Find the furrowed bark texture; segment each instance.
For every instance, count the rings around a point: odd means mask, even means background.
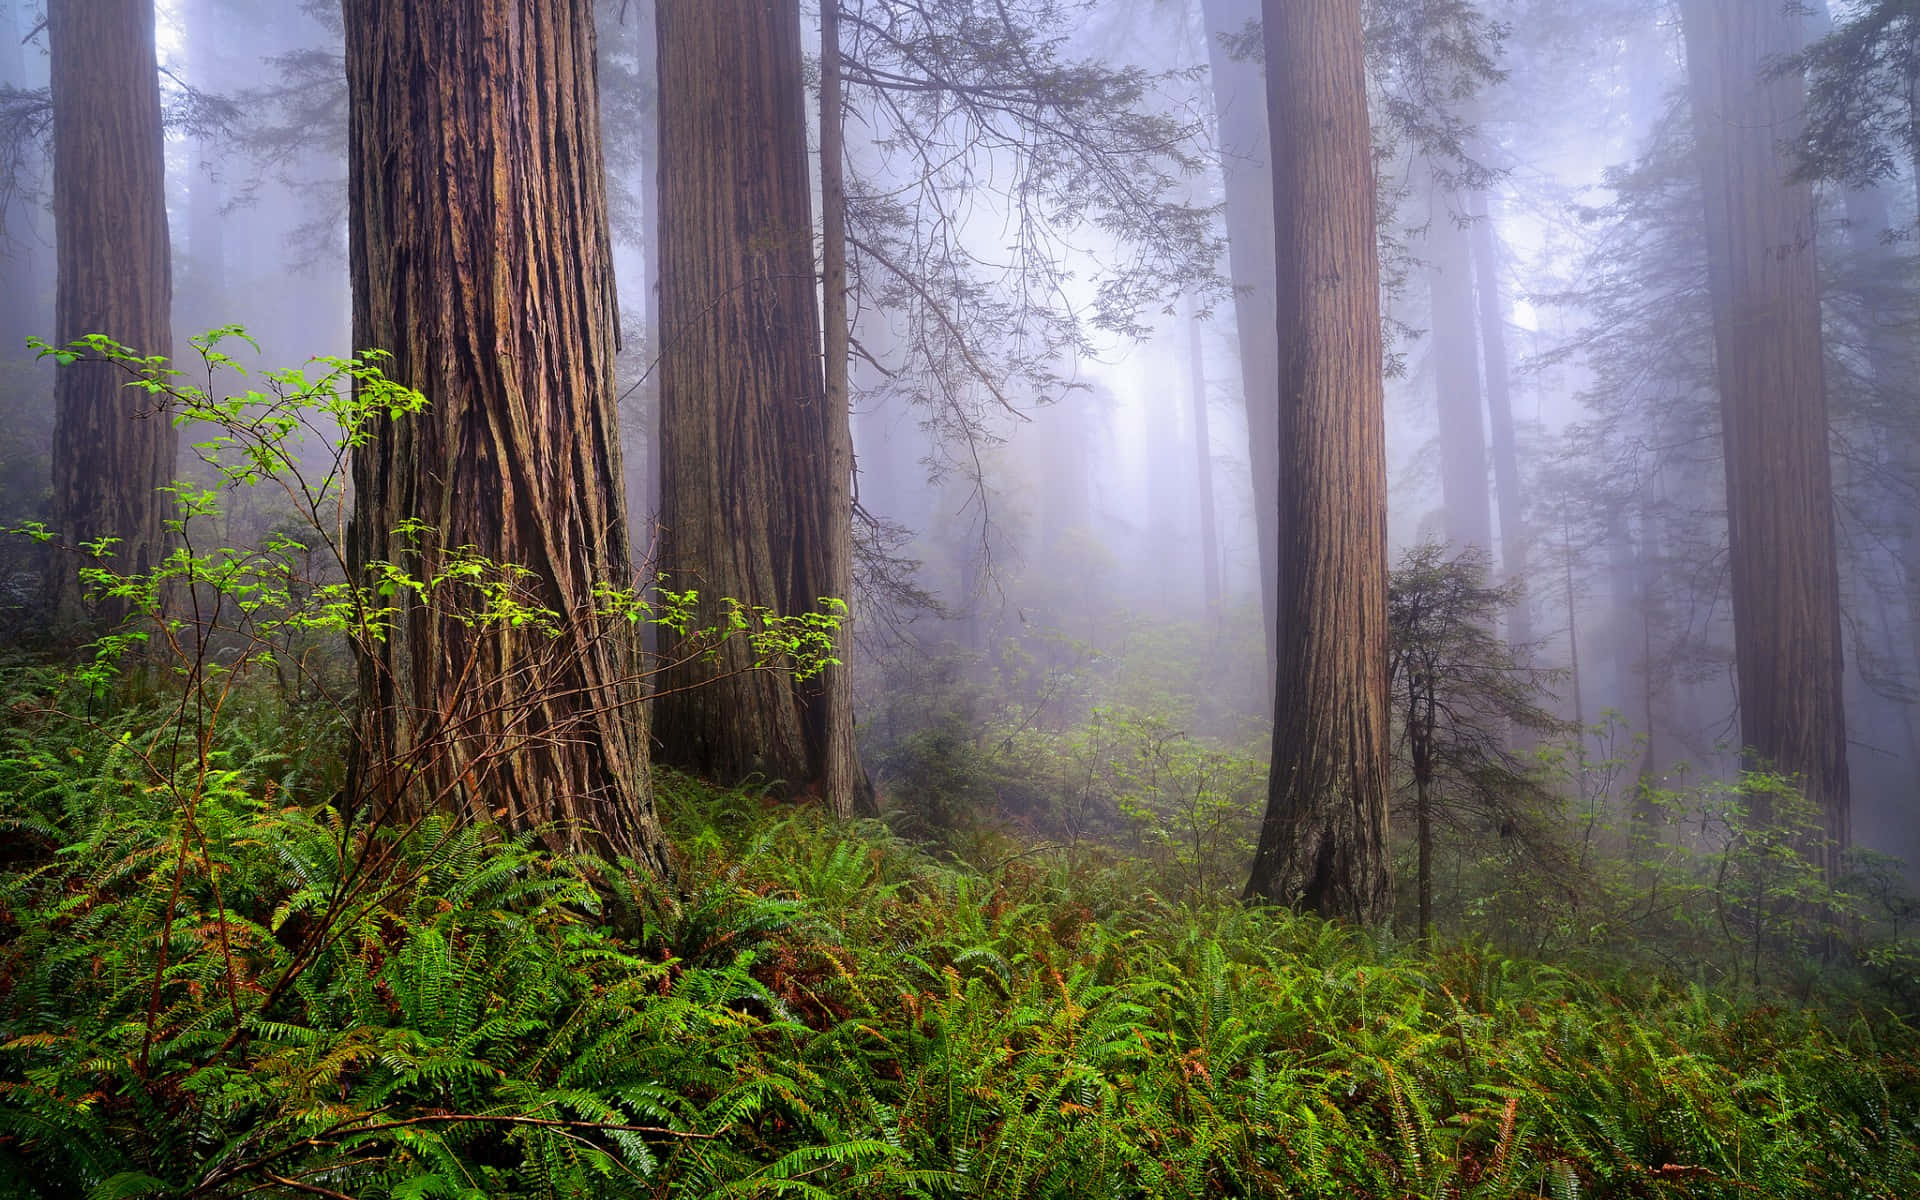
[[[1242,36],[1261,15],[1261,0],[1202,0],[1224,184],[1229,260],[1248,433],[1269,675],[1275,670],[1277,520],[1279,511],[1280,454],[1275,399],[1279,394],[1279,364],[1272,334],[1276,326],[1274,259],[1274,177],[1264,69],[1259,62],[1233,57],[1222,37]]]
[[[849,598],[851,552],[851,452],[845,404],[828,404],[823,380],[806,143],[798,0],[661,0],[657,8],[661,103],[662,561],[669,588],[700,591],[702,622],[717,620],[716,601],[726,596],[789,615],[815,610],[823,597]],[[847,671],[838,668],[804,685],[778,673],[748,671],[751,651],[737,638],[713,657],[681,662],[668,672],[657,710],[657,732],[665,759],[728,785],[754,776],[794,793],[814,793],[840,814],[867,808],[869,784],[854,755]]]
[[[1780,148],[1798,140],[1804,95],[1797,77],[1767,78],[1766,67],[1799,46],[1798,17],[1776,0],[1685,0],[1683,11],[1691,95],[1704,189],[1727,493],[1737,676],[1743,743],[1757,760],[1798,778],[1840,847],[1849,844],[1850,802],[1842,697],[1842,646],[1813,203],[1809,186],[1789,183]]]
[[[1373,178],[1359,6],[1350,0],[1266,0],[1265,23],[1273,152],[1280,378],[1279,421],[1278,679],[1269,801],[1246,894],[1361,922],[1383,920],[1390,906],[1389,861],[1385,842],[1389,763],[1386,622],[1387,579],[1382,361]]]
[[[354,344],[391,351],[390,376],[427,394],[427,410],[392,422],[380,418],[372,442],[354,458],[353,569],[363,579],[371,563],[394,562],[416,577],[433,576],[457,547],[524,568],[523,597],[558,612],[558,634],[460,621],[453,588],[428,607],[400,590],[389,636],[362,649],[359,774],[380,815],[406,819],[434,806],[524,829],[555,821],[548,844],[628,855],[655,872],[667,866],[647,776],[646,723],[633,632],[623,619],[596,616],[595,587],[631,585],[613,390],[615,312],[596,82],[591,0],[346,0]],[[394,532],[407,520],[425,523],[417,540]]]
[[[161,120],[152,0],[52,0],[47,11],[54,132],[53,202],[57,243],[55,339],[60,345],[89,334],[104,334],[142,355],[170,355],[171,281]],[[108,536],[120,538],[110,564],[120,572],[145,571],[165,557],[169,541],[163,522],[173,509],[159,489],[172,481],[178,440],[168,418],[150,415],[151,397],[125,387],[126,373],[109,364],[80,362],[59,369],[55,377],[55,424],[52,445],[52,526],[69,546]],[[56,621],[64,627],[89,622],[72,562],[56,559],[50,578]],[[125,615],[121,608],[106,604],[91,617],[110,625]]]

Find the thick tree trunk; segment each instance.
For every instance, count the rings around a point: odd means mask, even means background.
[[[1802,117],[1803,87],[1795,77],[1767,75],[1768,64],[1799,46],[1798,21],[1783,4],[1745,0],[1685,0],[1683,7],[1690,89],[1704,187],[1727,490],[1737,677],[1743,742],[1754,759],[1797,777],[1826,820],[1827,833],[1840,848],[1850,841],[1850,804],[1842,698],[1842,652],[1813,201],[1809,186],[1789,183],[1780,147],[1796,142]]]
[[[1438,417],[1445,534],[1453,549],[1470,547],[1490,555],[1492,548],[1492,521],[1489,491],[1469,233],[1461,227],[1448,199],[1436,189],[1432,199],[1426,243],[1429,260],[1427,269],[1432,307],[1432,348]]]
[[[1502,575],[1509,580],[1526,580],[1528,568],[1528,538],[1525,526],[1525,507],[1511,397],[1511,370],[1506,341],[1506,316],[1500,285],[1499,247],[1488,194],[1476,191],[1470,200],[1470,212],[1475,219],[1470,236],[1477,300],[1498,515]],[[1516,648],[1530,644],[1533,638],[1530,603],[1523,589],[1507,612],[1507,641]]]
[[[1281,456],[1275,399],[1280,393],[1280,360],[1272,335],[1277,321],[1274,267],[1274,173],[1264,70],[1259,62],[1232,57],[1222,39],[1241,35],[1262,16],[1259,0],[1202,0],[1225,193],[1225,206],[1243,393],[1247,416],[1264,623],[1270,676],[1276,665],[1277,610],[1275,593]]]
[[[355,345],[391,351],[390,376],[426,393],[428,409],[393,421],[376,417],[373,440],[355,456],[351,560],[357,579],[383,561],[430,579],[460,547],[525,570],[517,595],[556,613],[554,634],[492,620],[462,621],[474,604],[450,585],[426,605],[400,588],[388,636],[361,645],[361,718],[356,763],[360,793],[380,819],[408,819],[434,807],[543,833],[550,846],[630,855],[644,870],[666,871],[665,841],[654,814],[647,770],[646,714],[633,632],[623,619],[599,615],[596,589],[631,586],[613,390],[615,314],[590,0],[347,0],[344,6],[351,105],[349,174]],[[399,533],[405,522],[422,523],[424,535]]]
[[[1391,895],[1386,835],[1389,768],[1386,644],[1387,585],[1382,357],[1373,174],[1360,13],[1351,0],[1266,0],[1264,16],[1274,186],[1279,348],[1280,548],[1276,586],[1279,645],[1273,758],[1268,805],[1246,894],[1366,923],[1386,917]]]
[[[700,591],[702,620],[716,620],[722,596],[792,615],[816,609],[823,597],[848,598],[851,470],[846,408],[825,402],[814,269],[798,0],[659,0],[662,177],[662,562],[670,587]],[[728,784],[756,776],[794,793],[814,792],[841,814],[867,807],[865,776],[854,759],[844,668],[802,685],[781,674],[747,671],[751,651],[736,638],[713,657],[681,663],[668,673],[656,728],[666,759]]]
[[[1217,627],[1222,611],[1222,585],[1213,476],[1213,462],[1210,430],[1208,386],[1205,364],[1203,326],[1196,307],[1190,305],[1188,319],[1191,400],[1194,428],[1196,479],[1200,532],[1199,554],[1206,616],[1209,624]]]
[[[52,0],[48,9],[51,91],[54,107],[54,208],[57,244],[56,341],[63,344],[89,334],[105,334],[142,355],[171,355],[171,272],[152,0]],[[78,362],[56,372],[51,524],[67,544],[78,546],[102,537],[119,537],[110,565],[122,572],[146,571],[164,559],[169,542],[164,522],[173,509],[160,489],[173,479],[177,440],[170,420],[150,414],[146,393],[126,388],[124,372],[109,364]],[[89,623],[72,562],[56,561],[50,580],[56,621],[65,626]],[[126,614],[110,604],[90,616],[111,624]]]

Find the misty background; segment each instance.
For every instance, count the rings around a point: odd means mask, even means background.
[[[1256,492],[1243,393],[1264,330],[1240,327],[1257,287],[1232,262],[1229,192],[1254,163],[1235,122],[1262,105],[1252,3],[1106,0],[1096,5],[1032,5],[1049,56],[1125,78],[1099,129],[1114,176],[1101,179],[1023,122],[1017,96],[996,114],[936,113],[849,76],[861,741],[882,791],[910,809],[941,736],[1011,748],[1018,732],[1087,730],[1090,714],[1152,710],[1179,736],[1259,759],[1268,716]],[[1499,628],[1522,660],[1546,672],[1542,704],[1585,731],[1562,740],[1563,786],[1626,811],[1640,785],[1691,787],[1736,774],[1739,748],[1711,324],[1680,22],[1659,0],[1398,5],[1413,18],[1375,14],[1374,103],[1389,336],[1387,419],[1392,561],[1426,541],[1487,552],[1494,577],[1524,583]],[[331,4],[180,0],[158,6],[176,351],[204,329],[238,323],[260,342],[263,366],[349,351],[342,26]],[[1845,633],[1845,702],[1856,841],[1917,862],[1915,699],[1920,655],[1920,387],[1913,160],[1896,155],[1871,178],[1822,177],[1817,196]],[[0,522],[44,514],[53,376],[22,351],[27,336],[51,337],[55,233],[49,214],[47,58],[39,4],[0,3],[5,239],[0,245]],[[642,551],[655,507],[653,421],[656,118],[652,6],[644,0],[600,4],[600,64],[623,335],[621,390],[628,500]],[[898,49],[864,33],[890,6],[853,0],[848,53],[880,74]],[[18,628],[35,592],[33,557],[10,547],[0,588]],[[1041,821],[1038,798],[962,790],[980,817]],[[1866,7],[1837,1],[1804,13],[1809,44]]]

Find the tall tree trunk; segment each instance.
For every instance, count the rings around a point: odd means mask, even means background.
[[[597,589],[631,586],[613,380],[616,322],[590,0],[517,0],[510,13],[489,0],[345,0],[350,113],[349,194],[355,346],[389,350],[388,375],[425,393],[430,407],[399,419],[375,418],[372,440],[353,459],[356,496],[350,551],[356,579],[383,561],[430,579],[462,548],[525,569],[520,595],[556,613],[554,636],[496,621],[466,622],[450,587],[426,604],[399,588],[388,635],[361,645],[358,782],[380,818],[410,818],[434,806],[523,829],[542,828],[550,846],[630,855],[644,869],[667,870],[665,841],[654,814],[647,767],[647,727],[635,640],[626,620],[600,615]],[[424,536],[399,532],[408,521],[424,524]]]
[[[1274,187],[1279,362],[1280,529],[1284,531],[1276,583],[1279,648],[1273,752],[1268,805],[1246,894],[1363,922],[1385,918],[1392,899],[1386,838],[1389,767],[1386,647],[1386,547],[1383,385],[1373,168],[1359,6],[1348,0],[1266,0],[1264,15]]]
[[[1275,400],[1280,394],[1280,358],[1272,335],[1277,319],[1274,265],[1274,172],[1264,69],[1260,63],[1232,56],[1222,38],[1240,36],[1262,15],[1259,0],[1202,0],[1225,195],[1225,206],[1243,393],[1247,416],[1261,592],[1269,675],[1276,669],[1278,625],[1276,595],[1281,447]]]
[[[722,596],[789,614],[813,611],[824,597],[845,599],[850,591],[851,473],[846,407],[827,404],[821,365],[797,0],[659,0],[658,13],[661,112],[662,398],[662,563],[671,587],[700,591],[703,620],[717,620]],[[850,701],[833,694],[850,686],[844,668],[802,685],[780,674],[748,671],[751,650],[736,639],[715,656],[681,663],[669,672],[656,728],[667,759],[728,784],[756,775],[796,792],[815,792],[840,814],[868,807],[868,784],[853,755]]]
[[[1213,476],[1213,464],[1203,328],[1196,305],[1190,304],[1188,318],[1191,400],[1194,428],[1196,479],[1200,529],[1199,553],[1206,615],[1210,624],[1217,626],[1222,610],[1222,585]]]
[[[1445,533],[1454,549],[1470,547],[1490,555],[1492,548],[1492,521],[1489,492],[1469,233],[1460,226],[1449,199],[1436,188],[1432,197],[1426,241],[1430,261],[1427,269],[1432,305],[1432,351],[1436,389]]]
[[[1475,192],[1469,202],[1471,215],[1475,218],[1470,237],[1478,310],[1499,525],[1502,575],[1509,580],[1526,580],[1528,568],[1528,537],[1525,525],[1525,507],[1511,397],[1511,368],[1506,342],[1506,315],[1500,285],[1500,254],[1490,200],[1486,192]],[[1507,612],[1507,641],[1514,647],[1525,646],[1533,641],[1530,601],[1523,589]]]
[[[824,0],[821,6],[821,122],[822,246],[826,467],[822,555],[826,594],[852,601],[853,589],[851,522],[854,474],[850,392],[851,332],[848,299],[844,124],[838,0]],[[876,796],[857,757],[849,664],[853,656],[851,623],[843,623],[836,635],[835,654],[842,665],[829,666],[822,676],[824,695],[818,699],[821,742],[819,761],[823,791],[838,817],[877,814]]]
[[[171,269],[164,185],[163,145],[152,0],[53,0],[47,9],[54,136],[53,202],[57,241],[56,339],[61,345],[88,334],[105,334],[141,355],[171,355]],[[106,363],[77,362],[56,372],[51,525],[70,546],[117,536],[111,566],[123,572],[147,571],[164,559],[169,541],[164,522],[171,513],[170,499],[158,490],[172,481],[178,439],[167,417],[148,415],[145,393],[125,387],[123,371]],[[89,618],[72,564],[57,561],[50,580],[56,621],[63,625],[87,624]],[[117,605],[105,605],[92,616],[110,624],[125,615]]]
[[[1768,65],[1800,44],[1798,19],[1775,0],[1684,0],[1683,9],[1691,99],[1704,188],[1726,478],[1737,676],[1743,744],[1757,760],[1796,777],[1825,818],[1828,836],[1843,849],[1850,837],[1850,804],[1842,698],[1842,647],[1812,193],[1806,184],[1790,184],[1779,147],[1796,143],[1802,122],[1803,86],[1795,76],[1768,76]]]
[[[193,165],[188,186],[186,285],[182,305],[189,335],[241,318],[243,314],[225,311],[227,286],[224,223],[220,210],[222,189],[217,181],[221,156],[210,131],[197,133],[193,145]],[[220,50],[226,27],[212,0],[201,0],[192,8],[188,25],[189,83],[195,89],[213,93],[226,85]]]
[[[647,123],[640,135],[647,180],[641,191],[643,202],[641,238],[646,282],[643,299],[645,315],[644,333],[648,371],[643,388],[646,436],[640,492],[645,506],[635,517],[644,523],[644,544],[637,547],[649,566],[657,547],[661,471],[660,392],[659,362],[662,351],[660,312],[660,222],[658,218],[661,190],[660,170],[657,17],[650,3],[639,5],[637,36],[642,40],[644,60],[654,67],[654,121]]]

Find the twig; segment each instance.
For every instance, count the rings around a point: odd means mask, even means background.
[[[714,1140],[725,1136],[730,1131],[730,1124],[710,1134],[653,1126],[508,1115],[462,1114],[447,1113],[426,1115],[363,1126],[347,1126],[337,1130],[335,1136],[344,1137],[434,1123],[484,1123],[507,1124],[541,1127],[654,1134],[689,1140]]]
[[[265,1177],[275,1184],[308,1194],[331,1198],[331,1200],[356,1200],[356,1198],[344,1193],[317,1185],[305,1183],[295,1179],[267,1173]]]

